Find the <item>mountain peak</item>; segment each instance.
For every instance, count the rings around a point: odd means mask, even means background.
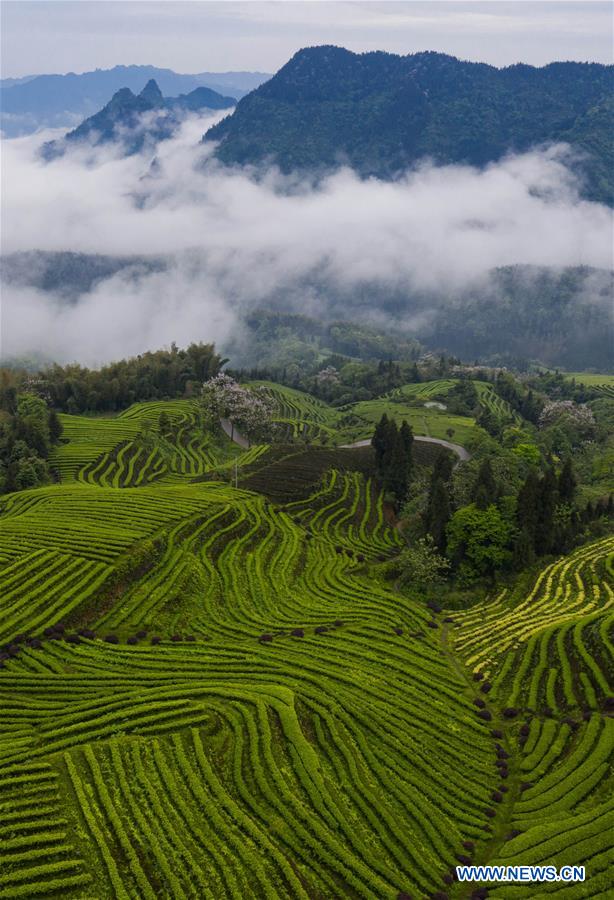
[[[155,79],[151,78],[147,83],[138,96],[147,101],[157,105],[163,100],[163,95]]]

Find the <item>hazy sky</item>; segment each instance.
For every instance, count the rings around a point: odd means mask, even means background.
[[[301,46],[326,43],[340,44],[356,51],[383,49],[402,54],[431,49],[503,66],[519,61],[540,65],[559,58],[612,62],[612,6],[610,2],[574,2],[518,0],[493,2],[442,0],[427,2],[335,2],[331,0],[259,2],[202,2],[131,0],[61,0],[2,0],[2,77],[73,71],[78,72],[124,64],[152,64],[182,72],[245,70],[275,71]]]

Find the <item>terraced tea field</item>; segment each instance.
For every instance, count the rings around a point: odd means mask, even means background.
[[[0,507],[0,898],[173,898],[304,898],[463,898],[472,893],[452,876],[457,861],[585,864],[586,884],[490,886],[491,898],[608,898],[613,876],[607,834],[613,811],[612,635],[614,539],[602,539],[550,564],[524,592],[498,595],[463,612],[433,609],[396,591],[383,569],[403,545],[388,509],[369,476],[368,451],[254,447],[239,456],[239,489],[213,479],[240,451],[204,440],[191,405],[176,404],[171,430],[156,443],[158,456],[144,458],[143,421],[157,425],[159,405],[142,404],[113,419],[68,421],[63,483],[2,497]]]

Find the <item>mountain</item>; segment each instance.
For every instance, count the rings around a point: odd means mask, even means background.
[[[4,135],[10,137],[31,133],[43,127],[72,127],[101,108],[113,94],[125,86],[138,94],[150,79],[154,79],[166,97],[187,94],[200,87],[207,87],[223,95],[238,99],[270,77],[267,73],[253,72],[237,72],[182,74],[152,66],[117,66],[107,70],[97,70],[81,74],[69,73],[65,75],[51,74],[27,76],[17,79],[2,79],[0,86],[1,127]]]
[[[217,157],[226,163],[257,164],[273,160],[284,170],[323,170],[346,162],[362,174],[390,178],[426,156],[439,164],[464,163],[482,166],[512,151],[523,151],[546,142],[567,141],[586,157],[582,165],[586,196],[612,203],[614,182],[613,113],[612,103],[614,67],[593,63],[556,62],[542,68],[520,64],[501,69],[433,52],[401,56],[383,52],[356,54],[337,46],[320,46],[300,50],[275,76],[239,101],[235,113],[210,129],[204,139],[219,141]]]
[[[187,113],[205,109],[215,110],[233,107],[236,101],[230,97],[225,97],[206,87],[200,87],[189,93],[175,98],[164,98],[155,80],[151,79],[137,96],[127,87],[120,89],[100,111],[84,121],[75,129],[65,135],[63,139],[48,142],[43,145],[43,157],[49,160],[63,154],[69,144],[85,142],[95,146],[115,141],[123,146],[124,153],[128,155],[140,151],[146,143],[152,145],[171,136]],[[152,115],[144,117],[147,112]]]
[[[166,269],[169,262],[160,256],[130,255],[117,256],[79,253],[66,251],[48,251],[33,250],[1,255],[0,284],[5,286],[30,287],[42,291],[56,294],[67,301],[76,302],[80,296],[89,293],[100,283],[120,273],[126,279],[138,279]]]

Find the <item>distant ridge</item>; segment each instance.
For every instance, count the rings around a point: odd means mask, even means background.
[[[433,52],[401,56],[383,52],[357,54],[336,46],[320,46],[302,49],[268,81],[240,101],[233,115],[210,129],[204,139],[218,140],[217,157],[228,164],[260,164],[272,160],[285,171],[326,169],[345,162],[362,174],[391,178],[425,156],[439,164],[464,163],[482,166],[507,154],[547,143],[568,142],[584,156],[585,196],[612,204],[614,181],[614,67],[593,63],[556,62],[541,68],[520,64],[501,69]]]
[[[200,87],[189,93],[175,98],[164,98],[158,84],[151,78],[137,96],[127,87],[121,88],[99,112],[88,118],[75,129],[66,134],[63,139],[47,142],[43,147],[43,156],[48,160],[62,154],[70,144],[86,142],[93,146],[114,142],[122,145],[124,153],[129,155],[140,151],[146,143],[153,145],[160,141],[171,137],[186,113],[204,109],[217,110],[233,107],[236,101],[230,97],[225,97],[206,87]],[[154,114],[145,121],[142,116],[146,113]]]
[[[128,87],[134,93],[139,93],[150,79],[155,79],[165,97],[187,94],[199,87],[208,87],[223,95],[238,99],[270,77],[267,73],[234,71],[221,73],[205,72],[194,74],[180,74],[171,70],[148,65],[125,65],[78,74],[46,74],[27,76],[17,79],[6,78],[0,81],[1,122],[3,133],[8,137],[31,133],[42,127],[72,127],[101,108],[121,87]]]

